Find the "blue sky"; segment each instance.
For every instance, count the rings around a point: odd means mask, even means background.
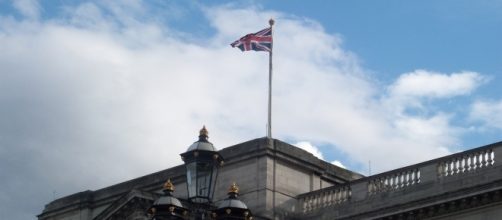
[[[0,219],[33,219],[51,199],[89,189],[96,189],[180,164],[179,156],[196,138],[198,130],[205,124],[210,132],[210,140],[219,148],[265,136],[268,57],[264,52],[241,52],[228,44],[245,34],[265,28],[270,17],[276,18],[274,41],[274,137],[300,147],[327,161],[367,175],[367,163],[371,161],[373,174],[446,155],[451,153],[500,141],[502,126],[501,64],[502,38],[502,1],[308,1],[232,1],[67,1],[0,0],[0,120],[0,194]]]

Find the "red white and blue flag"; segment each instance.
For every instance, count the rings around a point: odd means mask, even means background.
[[[272,49],[272,28],[270,27],[255,33],[249,34],[230,44],[233,47],[237,47],[242,51],[247,51],[251,50],[258,51],[266,51],[270,52]]]

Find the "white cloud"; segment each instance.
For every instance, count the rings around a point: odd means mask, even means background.
[[[0,183],[0,189],[15,188],[20,183],[31,184],[32,191],[16,197],[16,201],[31,201],[40,188],[57,191],[63,195],[90,188],[94,189],[182,163],[179,156],[196,139],[198,131],[204,123],[209,129],[211,141],[220,148],[265,135],[268,57],[266,53],[240,51],[229,47],[229,43],[247,33],[254,32],[266,26],[269,17],[275,17],[273,135],[279,139],[286,138],[331,144],[356,164],[372,161],[374,170],[378,172],[447,154],[458,141],[460,133],[451,123],[450,112],[434,112],[426,117],[405,114],[401,109],[395,110],[389,103],[392,96],[369,80],[355,55],[343,48],[339,37],[328,33],[315,21],[257,8],[212,7],[205,10],[208,21],[214,28],[215,36],[192,36],[151,20],[143,20],[145,9],[135,1],[125,5],[85,3],[67,9],[64,18],[34,23],[5,19],[0,20],[0,107],[0,174],[16,173],[17,177]],[[400,77],[389,91],[395,94],[421,96],[450,97],[471,93],[480,82],[481,75],[468,72],[446,75],[416,71]],[[308,142],[299,142],[300,146],[322,159],[323,154]],[[16,192],[12,191],[0,204],[10,204]],[[41,204],[52,198],[45,196],[45,200],[29,207],[40,211]],[[427,87],[426,78],[437,82]],[[127,17],[129,9],[133,16]]]
[[[472,104],[470,115],[471,119],[482,122],[485,127],[502,129],[502,99],[497,101],[477,101]]]
[[[315,146],[313,146],[310,142],[302,141],[295,144],[293,145],[300,148],[312,154],[316,157],[320,159],[324,159],[322,152]]]
[[[14,8],[16,9],[24,16],[31,19],[38,19],[40,15],[40,11],[41,9],[38,0],[14,0],[13,3]]]
[[[416,71],[401,75],[397,81],[390,87],[392,94],[398,96],[412,96],[421,97],[442,98],[446,98],[461,95],[468,95],[487,79],[475,72],[465,72],[446,74],[424,70],[414,70]]]
[[[346,166],[345,166],[340,162],[342,161],[336,160],[335,160],[331,162],[332,164],[342,168],[347,169]]]

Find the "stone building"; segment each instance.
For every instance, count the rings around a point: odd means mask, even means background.
[[[225,160],[225,164],[220,169],[213,200],[216,204],[226,198],[227,187],[234,181],[239,184],[240,198],[252,212],[255,219],[458,219],[463,220],[502,219],[502,159],[502,142],[497,143],[440,158],[367,177],[349,170],[344,169],[319,159],[301,149],[276,139],[260,138],[222,149],[218,152]],[[38,220],[99,220],[110,219],[139,220],[148,219],[146,211],[161,194],[161,187],[169,178],[176,187],[173,195],[186,204],[187,191],[185,171],[185,167],[181,165],[94,191],[84,191],[55,200],[46,205],[42,213],[38,216]]]

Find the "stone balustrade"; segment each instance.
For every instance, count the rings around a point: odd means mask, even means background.
[[[393,172],[387,175],[379,176],[368,180],[368,191],[369,195],[377,194],[377,193],[389,191],[396,190],[413,185],[420,183],[420,170],[416,168],[413,168],[408,170],[402,171]]]
[[[301,209],[304,212],[309,212],[325,207],[332,206],[348,201],[351,197],[351,190],[349,185],[337,185],[339,186],[330,187],[304,194],[298,197],[299,204],[301,204]]]
[[[443,160],[438,163],[438,176],[441,177],[456,175],[469,172],[473,172],[480,169],[491,166],[495,163],[495,157],[493,149],[488,149],[483,149],[478,151],[466,153],[460,155],[456,155]]]
[[[502,155],[502,142],[458,153],[429,161],[409,166],[375,175],[366,177],[341,185],[336,185],[307,193],[297,196],[297,206],[301,212],[307,214],[326,207],[331,207],[350,202],[363,201],[373,196],[383,193],[393,191],[398,191],[420,185],[422,183],[439,183],[442,179],[464,174],[479,172],[494,166],[502,165],[501,161]]]

